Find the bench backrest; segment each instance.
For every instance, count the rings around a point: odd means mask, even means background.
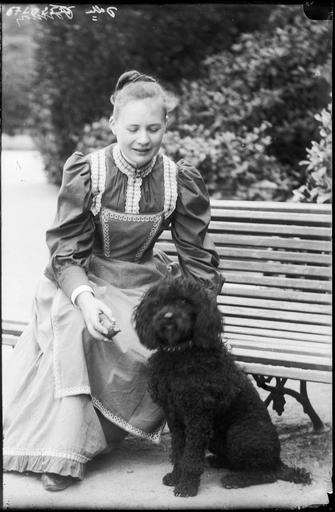
[[[300,379],[306,372],[306,380],[329,382],[331,338],[331,205],[264,202],[212,201],[212,218],[209,230],[220,255],[220,269],[227,280],[217,301],[225,317],[225,334],[236,357],[250,373],[275,374]],[[169,231],[165,231],[160,238],[159,246],[173,259],[177,261],[177,254]]]

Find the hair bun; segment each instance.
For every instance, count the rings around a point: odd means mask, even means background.
[[[120,106],[130,99],[134,100],[141,99],[160,97],[164,105],[165,116],[168,109],[166,101],[167,97],[167,93],[166,92],[155,78],[149,75],[141,73],[136,70],[130,70],[122,74],[117,81],[114,91],[110,98],[110,102],[112,103],[114,115],[116,115],[119,110]]]
[[[111,95],[110,100],[111,104],[114,106],[116,93],[123,89],[125,86],[137,80],[142,76],[143,76],[141,73],[136,70],[132,70],[125,72],[121,75],[117,81],[114,91],[115,92]]]
[[[119,91],[125,87],[128,84],[138,79],[141,75],[141,73],[136,70],[131,70],[122,74],[119,78],[116,84],[115,88],[115,92]]]
[[[124,72],[119,78],[117,82],[113,93],[110,98],[111,102],[114,106],[116,94],[122,90],[126,86],[137,81],[152,82],[156,83],[156,79],[155,79],[149,75],[143,74],[135,70],[129,70],[131,71]]]

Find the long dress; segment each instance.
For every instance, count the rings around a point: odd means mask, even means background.
[[[51,472],[83,479],[87,462],[97,455],[108,451],[128,433],[159,443],[165,420],[162,411],[151,399],[147,387],[146,361],[151,353],[139,343],[132,321],[133,310],[147,288],[170,272],[180,271],[202,281],[204,285],[218,292],[221,288],[223,280],[218,268],[219,258],[207,231],[210,218],[209,198],[200,173],[185,161],[175,163],[161,153],[142,169],[134,169],[124,158],[118,145],[113,144],[87,155],[75,151],[64,165],[63,179],[58,198],[56,219],[46,236],[51,258],[40,281],[33,302],[33,316],[14,349],[4,398],[3,465],[5,471]],[[95,295],[110,307],[121,331],[109,342],[94,341],[88,333],[80,310],[71,300],[72,292],[82,285],[91,287]],[[174,265],[165,254],[154,247],[158,237],[169,224],[178,254],[179,266]]]

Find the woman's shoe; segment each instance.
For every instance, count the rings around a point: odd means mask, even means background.
[[[50,491],[54,492],[63,490],[75,482],[74,478],[70,476],[65,476],[52,473],[44,473],[41,478],[44,489]]]

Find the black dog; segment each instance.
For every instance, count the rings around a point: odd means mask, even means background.
[[[172,437],[171,458],[174,470],[163,477],[163,484],[175,487],[174,492],[175,496],[195,496],[198,492],[200,477],[204,470],[206,448],[212,453],[211,464],[216,467],[224,467],[233,470],[222,477],[222,483],[227,489],[274,482],[278,479],[299,483],[311,483],[310,475],[304,469],[287,467],[280,459],[280,441],[267,409],[247,375],[239,368],[221,340],[222,328],[222,316],[217,306],[216,297],[193,279],[179,278],[162,280],[146,292],[134,315],[135,325],[141,344],[155,351],[148,361],[149,384],[152,397],[164,410]]]

